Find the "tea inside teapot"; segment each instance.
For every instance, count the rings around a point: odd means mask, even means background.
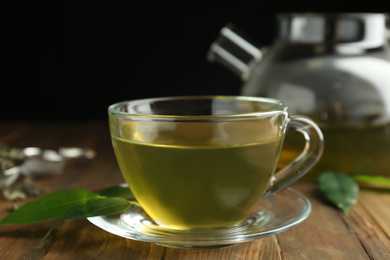
[[[380,13],[336,13],[332,14],[314,13],[287,13],[278,15],[277,20],[279,27],[278,34],[272,45],[264,52],[252,42],[246,41],[246,37],[234,27],[230,25],[222,29],[220,35],[210,48],[208,59],[225,65],[242,78],[243,82],[241,94],[249,96],[263,96],[276,98],[286,103],[291,114],[304,114],[315,120],[320,126],[324,134],[325,144],[325,152],[320,162],[314,169],[313,174],[328,170],[339,171],[351,174],[367,174],[390,175],[390,165],[387,161],[390,156],[390,62],[389,29],[386,24],[388,15]],[[285,149],[280,160],[281,168],[298,155],[300,141],[298,136],[286,136]]]

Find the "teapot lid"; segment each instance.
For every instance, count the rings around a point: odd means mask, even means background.
[[[291,43],[304,44],[317,44],[322,43],[335,45],[340,48],[348,48],[352,47],[356,49],[368,49],[377,48],[383,45],[387,40],[386,38],[389,31],[386,27],[388,20],[388,15],[383,13],[282,13],[277,16],[279,27],[279,32],[278,39],[284,41]]]

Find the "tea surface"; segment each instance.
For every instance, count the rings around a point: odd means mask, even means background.
[[[118,162],[125,179],[138,201],[149,215],[161,225],[177,229],[204,228],[220,226],[232,226],[250,215],[252,209],[260,199],[269,182],[270,178],[274,172],[280,151],[281,138],[277,138],[263,143],[257,143],[233,146],[217,146],[213,145],[189,146],[156,145],[145,143],[139,143],[113,137],[113,143]]]

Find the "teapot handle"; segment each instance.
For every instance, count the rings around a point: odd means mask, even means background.
[[[217,62],[221,64],[240,76],[242,79],[246,79],[249,75],[251,66],[254,62],[259,62],[262,58],[262,53],[260,49],[254,44],[241,32],[232,24],[228,24],[220,30],[220,33],[218,37],[211,45],[208,53],[207,54],[207,60],[210,62]]]

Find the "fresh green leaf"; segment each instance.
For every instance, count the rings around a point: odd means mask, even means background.
[[[361,182],[376,184],[378,184],[385,185],[390,187],[390,179],[383,176],[376,176],[360,175],[357,175],[353,176],[356,181]]]
[[[99,197],[99,195],[95,193],[80,189],[72,189],[74,190],[62,191],[55,192],[47,195],[38,200],[27,203],[21,207],[17,210],[11,213],[1,221],[0,220],[0,224],[28,224],[46,221],[57,218],[61,218],[64,214],[69,208],[86,203],[88,200],[95,199]]]
[[[134,198],[134,196],[129,187],[115,186],[100,190],[95,192],[101,196],[108,197],[116,197],[125,198],[127,199]]]
[[[41,241],[42,242],[44,242],[51,234],[54,229],[65,220],[61,219],[59,219],[61,220],[55,223],[57,224],[55,224],[50,228]]]
[[[121,212],[127,209],[133,202],[128,201],[123,198],[116,198],[118,197],[110,198],[104,197],[102,198],[93,199],[88,201],[83,204],[77,205],[71,208],[65,212],[60,221],[58,221],[55,225],[51,227],[42,240],[42,242],[46,240],[57,226],[64,221],[68,219],[84,218],[114,214]]]
[[[323,172],[319,177],[319,186],[321,190],[330,201],[335,205],[342,210],[345,215],[349,215],[348,214],[350,207],[356,203],[358,199],[359,195],[359,187],[353,178],[347,175],[339,173],[331,172]]]
[[[70,219],[83,218],[99,216],[114,214],[121,212],[125,210],[130,206],[130,202],[123,198],[113,197],[115,198],[101,198],[90,200],[83,204],[75,206],[71,208],[63,215],[63,219]]]
[[[0,224],[31,224],[53,219],[60,218],[60,220],[47,232],[42,241],[44,241],[52,232],[57,226],[67,219],[83,218],[115,214],[124,211],[132,204],[139,204],[135,201],[129,201],[125,199],[135,198],[128,187],[115,186],[95,192],[91,192],[80,189],[76,189],[51,193],[38,200],[27,203],[17,210],[13,212],[0,221]]]

